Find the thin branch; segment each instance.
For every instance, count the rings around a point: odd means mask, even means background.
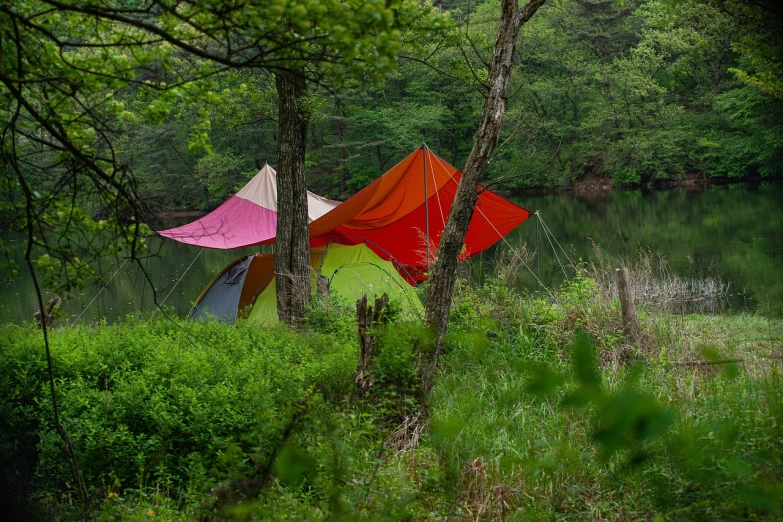
[[[65,429],[60,422],[51,354],[48,336],[48,330],[42,294],[32,259],[32,252],[34,244],[34,218],[32,212],[34,205],[32,192],[20,170],[16,167],[12,156],[9,160],[15,171],[26,200],[25,210],[27,217],[26,229],[27,233],[27,246],[24,258],[32,278],[41,316],[40,324],[42,331],[47,362],[47,368],[55,428],[65,444],[66,453],[69,457],[69,463],[73,478],[79,490],[83,506],[87,508],[89,501],[86,489],[79,469],[77,457],[72,443]],[[18,103],[13,120],[18,118],[22,107]],[[16,140],[12,140],[12,149],[16,148]]]
[[[487,190],[490,186],[498,184],[512,179],[531,175],[541,170],[553,160],[556,156],[562,143],[562,138],[556,149],[548,159],[538,167],[530,171],[524,173],[513,175],[509,175],[491,180],[483,184],[483,188],[477,193],[480,194]]]

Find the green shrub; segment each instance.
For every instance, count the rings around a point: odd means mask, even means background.
[[[268,457],[300,401],[306,400],[312,409],[319,407],[313,389],[321,390],[321,396],[337,400],[348,392],[355,367],[354,346],[316,333],[295,334],[283,328],[264,330],[247,326],[231,328],[212,323],[147,323],[131,320],[108,326],[82,327],[53,331],[51,342],[61,416],[77,451],[84,477],[97,497],[110,493],[101,484],[118,489],[152,487],[177,497],[188,494],[199,497],[226,477],[242,475],[245,465],[259,465]],[[62,444],[51,423],[52,414],[39,332],[27,327],[6,326],[1,357],[4,378],[0,390],[4,429],[0,444],[9,449],[36,444],[35,483],[40,492],[66,490],[69,473],[62,458]]]

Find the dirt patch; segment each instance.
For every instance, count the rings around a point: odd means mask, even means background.
[[[615,188],[612,184],[610,179],[598,175],[593,173],[589,173],[570,183],[569,188],[572,192],[579,193],[602,192],[611,191]]]

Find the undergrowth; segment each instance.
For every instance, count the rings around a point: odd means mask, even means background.
[[[448,342],[432,394],[423,401],[416,373],[416,349],[428,340],[422,329],[399,318],[377,334],[381,346],[373,367],[375,382],[368,394],[358,396],[353,380],[358,359],[354,316],[350,307],[326,300],[312,307],[302,331],[182,321],[127,319],[117,323],[54,329],[51,339],[61,416],[76,449],[92,501],[86,512],[80,509],[53,425],[40,334],[32,324],[0,326],[0,458],[11,514],[25,519],[170,520],[443,520],[640,519],[681,520],[775,519],[781,517],[783,444],[780,364],[783,322],[756,316],[673,315],[640,309],[642,337],[635,343],[622,336],[618,304],[603,294],[599,284],[582,274],[563,286],[555,297],[513,293],[501,274],[482,287],[462,285],[453,307]]]

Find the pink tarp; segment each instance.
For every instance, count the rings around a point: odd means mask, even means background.
[[[158,232],[159,235],[184,243],[208,248],[223,249],[239,248],[266,242],[275,238],[277,213],[276,172],[266,164],[258,174],[237,193],[215,210],[198,220],[176,228]],[[308,192],[308,217],[310,222],[336,207],[339,202],[326,199]]]
[[[232,197],[212,212],[194,222],[175,228],[158,232],[162,236],[184,243],[208,248],[223,249],[237,248],[265,241],[276,236],[276,226],[277,212],[236,196]]]

